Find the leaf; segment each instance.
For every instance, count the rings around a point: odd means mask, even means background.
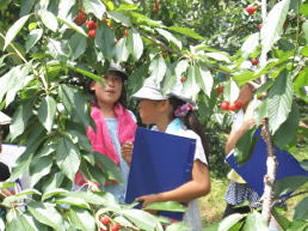
[[[78,207],[91,210],[90,209],[90,207],[88,203],[83,199],[82,198],[62,196],[63,197],[56,197],[53,202],[59,204],[67,204],[71,206]]]
[[[106,8],[104,4],[99,0],[84,0],[83,3],[84,8],[87,13],[93,13],[99,21],[100,20],[101,20],[106,11]]]
[[[152,61],[149,67],[149,72],[151,73],[149,78],[152,78],[156,84],[160,84],[160,83],[163,79],[166,73],[167,67],[167,66],[163,57],[161,56],[156,56]]]
[[[267,54],[271,49],[274,43],[279,40],[281,33],[282,35],[283,29],[283,25],[286,19],[288,13],[290,2],[290,0],[282,0],[275,5],[269,13],[261,29],[261,36],[262,54]]]
[[[6,49],[8,45],[12,42],[19,32],[24,26],[27,21],[31,15],[29,14],[20,18],[11,26],[6,34],[5,39],[5,43],[3,49],[4,50]]]
[[[189,63],[187,59],[182,59],[176,66],[175,71],[177,79],[180,80],[181,77],[184,72],[186,72],[187,69],[189,65]]]
[[[295,210],[293,218],[295,221],[295,219],[308,221],[308,209],[307,211],[308,205],[308,197],[306,197],[300,201],[296,206],[294,212]]]
[[[307,21],[303,23],[302,26],[302,30],[303,30],[306,42],[307,45],[308,41],[308,22]]]
[[[126,62],[129,56],[129,52],[126,46],[126,43],[127,39],[125,38],[121,38],[117,43],[114,50],[115,52],[115,56],[116,60],[120,63],[121,62]]]
[[[275,81],[272,88],[270,89],[267,100],[268,104],[269,126],[271,133],[274,134],[283,122],[286,121],[291,110],[292,102],[292,94],[293,96],[292,83],[291,76],[289,76],[289,74],[285,69],[278,77]]]
[[[25,198],[26,196],[35,194],[37,195],[41,195],[41,194],[38,190],[34,189],[26,189],[21,192],[17,194],[16,194],[6,197],[5,198],[2,203],[4,205],[8,207],[10,207],[12,203],[18,200]]]
[[[70,28],[74,30],[85,37],[88,38],[87,32],[86,34],[82,27],[79,26],[73,22],[66,19],[67,18],[57,17],[58,20],[66,25]]]
[[[247,83],[248,82],[256,79],[260,77],[256,77],[253,71],[247,70],[245,72],[238,74],[237,73],[233,75],[232,79],[237,82],[239,86],[241,86]]]
[[[92,215],[87,211],[82,209],[74,208],[75,209],[70,209],[68,215],[71,221],[74,226],[75,227],[80,230],[95,231],[96,229],[95,221]]]
[[[145,209],[152,210],[166,211],[181,212],[185,212],[187,208],[180,203],[175,201],[170,201],[166,202],[158,202],[152,203],[145,208]]]
[[[60,187],[62,183],[64,178],[64,174],[60,171],[56,173],[49,176],[48,177],[44,183],[42,187],[42,191],[44,192],[48,192],[52,190],[54,190]]]
[[[63,138],[59,138],[58,143],[56,155],[56,162],[58,166],[69,179],[73,182],[74,180],[75,175],[77,172],[79,168],[80,164],[80,155],[79,151],[75,145],[71,140],[65,137],[61,137]]]
[[[183,222],[178,222],[174,223],[170,224],[172,225],[168,225],[167,229],[164,230],[166,231],[185,231],[189,230],[190,227],[185,223]]]
[[[156,31],[165,38],[168,42],[172,42],[175,45],[181,50],[182,48],[182,42],[175,37],[170,32],[166,30],[164,30],[160,28],[155,28]]]
[[[121,181],[122,180],[122,176],[120,168],[109,158],[104,155],[103,155],[100,153],[95,152],[93,153],[94,155],[96,164],[98,164],[100,168],[101,166],[102,171],[108,175],[108,179],[111,180]]]
[[[288,117],[288,118],[280,127],[275,133],[273,138],[274,144],[280,148],[282,150],[294,139],[296,134],[296,130],[298,126],[299,122],[299,111],[297,106],[295,102],[293,102],[292,109]]]
[[[78,67],[75,67],[71,65],[66,66],[76,72],[77,72],[94,80],[95,81],[99,82],[100,84],[104,85],[100,76],[92,73],[86,70],[82,69]]]
[[[113,52],[115,44],[114,39],[115,41],[115,35],[114,37],[113,31],[104,24],[103,23],[103,28],[96,29],[95,44],[102,52],[107,60],[111,60],[113,56],[114,53]]]
[[[222,61],[228,63],[230,63],[231,62],[228,56],[222,53],[216,52],[207,52],[209,53],[205,53],[203,54],[209,57],[218,61]]]
[[[51,156],[47,156],[39,158],[34,158],[31,163],[30,170],[31,179],[31,183],[30,188],[34,187],[37,182],[43,177],[49,174],[51,170],[53,164],[53,160]]]
[[[49,29],[54,32],[56,32],[58,28],[58,22],[56,16],[52,13],[48,11],[44,10],[42,10],[39,14],[44,25]]]
[[[300,162],[300,166],[305,170],[308,171],[308,160],[302,160],[304,161]]]
[[[283,210],[278,207],[274,206],[272,209],[272,214],[275,219],[279,225],[283,230],[287,230],[287,229],[291,223],[284,215],[279,212],[279,210]]]
[[[172,27],[167,27],[168,30],[174,31],[182,34],[195,39],[199,40],[203,40],[206,39],[194,31],[192,29],[183,27],[175,26],[170,26]]]
[[[295,176],[293,177],[288,177],[278,180],[275,181],[275,186],[274,184],[275,192],[275,197],[278,197],[283,196],[291,192],[293,192],[302,185],[307,182],[308,182],[308,177],[306,176]]]
[[[31,30],[27,38],[27,40],[25,46],[27,52],[29,52],[30,49],[34,47],[36,43],[40,40],[43,34],[43,30],[41,29],[33,29],[35,30]]]
[[[131,28],[127,41],[127,47],[130,53],[132,54],[137,62],[143,53],[144,48],[142,40],[140,35],[137,30],[133,28],[132,30]]]
[[[129,27],[133,26],[132,25],[130,18],[130,17],[123,13],[118,11],[111,11],[107,13],[109,14],[109,15],[115,22],[120,23],[124,26]]]
[[[171,92],[174,92],[177,84],[181,84],[181,83],[179,80],[178,82],[174,72],[174,68],[176,64],[177,63],[172,63],[174,64],[170,64],[167,69],[166,72],[165,76],[161,84],[162,93],[165,95]]]
[[[233,102],[238,98],[239,92],[240,91],[238,86],[235,81],[231,80],[227,82],[224,86],[223,97],[224,99],[230,101],[228,102]]]
[[[255,53],[256,48],[260,45],[260,33],[258,32],[253,34],[252,34],[248,36],[248,37],[243,44],[241,48],[242,56],[245,59],[249,57],[254,51]]]
[[[40,200],[44,201],[51,198],[51,197],[55,197],[61,195],[59,196],[67,194],[69,191],[62,188],[56,188],[54,189],[49,191],[43,194],[42,199]]]
[[[304,89],[305,85],[307,88],[308,84],[308,67],[304,67],[302,71],[299,74],[295,80],[293,84],[294,90],[297,95],[307,103],[308,103],[308,95],[306,91]]]
[[[220,222],[218,227],[218,231],[225,231],[230,229],[235,225],[241,221],[245,216],[246,218],[246,214],[242,214],[237,213],[230,215],[225,218]]]
[[[62,18],[66,18],[69,13],[71,8],[76,4],[76,0],[69,0],[71,1],[64,0],[60,0],[58,10],[59,10],[58,12],[58,16]]]
[[[152,215],[148,213],[141,210],[135,209],[132,209],[128,210],[120,210],[118,213],[124,216],[139,227],[141,229],[143,229],[149,231],[155,231],[156,229],[156,227],[160,227],[160,229],[162,229],[160,224],[156,218]]]
[[[246,221],[242,230],[245,231],[256,231],[254,230],[263,231],[270,231],[267,225],[267,223],[263,216],[259,213],[257,211],[253,211],[253,212],[247,215]]]
[[[22,0],[22,3],[21,4],[19,16],[21,17],[30,13],[36,1],[37,0]]]
[[[28,208],[31,214],[41,223],[51,227],[57,231],[64,231],[63,222],[63,220],[61,214],[56,210],[52,204],[46,203],[34,202],[34,201],[29,203]]]
[[[195,66],[196,75],[196,80],[199,86],[209,98],[211,97],[211,93],[214,81],[211,73],[209,69],[204,64],[200,64],[200,65]]]
[[[196,98],[200,90],[200,88],[197,83],[196,80],[196,75],[195,66],[190,66],[188,69],[188,71],[187,78],[183,84],[183,88],[182,93],[184,98],[185,97],[191,99],[194,101]]]
[[[56,113],[56,102],[53,97],[49,96],[46,96],[46,97],[42,99],[40,106],[38,110],[38,115],[39,119],[42,124],[47,130],[49,132],[51,131],[53,126]]]
[[[69,45],[72,51],[72,59],[74,60],[80,57],[86,51],[87,47],[87,39],[83,36],[77,33],[76,33],[72,35],[69,41]]]

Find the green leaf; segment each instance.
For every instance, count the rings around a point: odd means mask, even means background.
[[[104,85],[104,84],[100,76],[92,73],[86,70],[82,69],[78,67],[75,67],[71,65],[66,66],[76,72],[77,72],[94,80],[95,81],[99,82],[100,84]]]
[[[74,226],[75,227],[80,230],[95,231],[96,229],[95,221],[92,215],[87,211],[82,209],[74,208],[72,209],[70,209],[68,215],[71,221]]]
[[[293,84],[294,90],[297,95],[307,103],[308,103],[308,95],[306,91],[303,89],[308,86],[308,67],[304,67],[302,71],[299,74],[295,80]]]
[[[288,193],[293,192],[302,185],[308,181],[308,177],[306,176],[296,176],[292,177],[288,177],[278,180],[275,181],[275,187],[274,185],[275,191],[275,197],[283,196],[284,195]]]
[[[42,187],[42,191],[44,192],[48,192],[55,189],[60,187],[64,179],[64,174],[62,172],[58,172],[49,176],[48,177],[44,183]]]
[[[213,77],[210,71],[207,67],[206,65],[202,64],[195,66],[195,70],[196,72],[195,77],[196,75],[196,80],[199,86],[209,98],[211,97],[211,93],[214,82]]]
[[[12,42],[19,32],[24,26],[27,21],[31,15],[29,14],[24,16],[19,19],[11,26],[6,34],[5,39],[5,43],[3,49],[4,50],[6,49],[8,45]]]
[[[230,102],[234,102],[237,98],[239,94],[239,90],[240,91],[238,86],[235,81],[231,80],[227,82],[224,86],[223,97],[224,99],[229,101]]]
[[[298,203],[295,208],[295,212],[293,218],[293,219],[304,220],[307,222],[308,222],[308,209],[307,211],[308,205],[308,197],[306,197]]]
[[[105,172],[108,176],[108,179],[111,180],[121,181],[122,179],[121,175],[122,176],[120,168],[109,158],[104,155],[103,155],[100,153],[95,152],[93,153],[96,161],[97,167],[100,167],[104,173]]]
[[[107,60],[111,60],[113,56],[113,54],[115,43],[114,41],[115,37],[112,30],[109,28],[104,24],[103,25],[102,29],[101,27],[96,30],[95,43],[95,44],[102,52]]]
[[[82,198],[62,196],[63,197],[56,197],[53,202],[59,204],[67,204],[73,206],[82,208],[91,210],[90,209],[90,207],[88,203],[83,199]]]
[[[53,97],[49,96],[46,96],[46,97],[42,99],[40,106],[38,110],[38,117],[43,126],[50,132],[51,131],[53,126],[56,113],[56,102]]]
[[[283,0],[279,2],[271,9],[261,29],[261,35],[262,53],[265,54],[269,51],[270,51],[274,43],[279,40],[280,37],[283,31],[283,25],[286,19],[288,13],[290,2],[290,0]]]
[[[252,211],[254,212],[247,215],[246,221],[243,228],[243,231],[256,231],[254,230],[263,231],[270,231],[267,225],[267,223],[263,216],[259,213],[256,211]]]
[[[246,59],[254,52],[255,52],[256,48],[260,45],[260,33],[258,32],[253,34],[252,34],[248,36],[248,37],[243,44],[241,48],[242,56],[245,60]]]
[[[307,231],[308,226],[307,221],[297,220],[293,220],[289,227],[288,227],[287,231]]]
[[[35,30],[31,30],[27,38],[26,45],[25,43],[26,52],[29,52],[30,49],[34,47],[36,43],[40,40],[43,34],[43,30],[41,29],[33,29]]]
[[[158,56],[153,59],[149,67],[149,72],[151,73],[149,78],[151,78],[153,79],[155,83],[159,84],[163,79],[166,73],[167,67],[167,66],[163,57],[162,56]]]
[[[156,28],[155,30],[161,35],[169,42],[171,42],[175,45],[181,50],[182,48],[182,42],[175,37],[174,38],[173,34],[166,30],[164,30],[160,28]]]
[[[152,203],[144,208],[146,209],[153,210],[166,211],[181,212],[185,212],[187,208],[180,203],[175,201],[170,201],[166,202],[158,202]]]
[[[58,231],[64,231],[63,222],[63,220],[61,214],[55,209],[53,204],[47,203],[33,202],[35,201],[29,203],[28,208],[31,214],[41,223],[51,227],[55,230]]]
[[[232,78],[233,78],[233,80],[237,82],[239,86],[241,86],[245,84],[250,81],[254,80],[260,77],[257,77],[255,76],[253,71],[247,70],[245,72],[238,74],[234,74]]]
[[[109,11],[108,13],[110,17],[111,18],[112,18],[115,22],[120,23],[124,26],[129,27],[133,26],[132,25],[130,18],[130,17],[123,13],[118,11]]]
[[[69,45],[72,51],[72,59],[74,60],[80,57],[86,51],[87,47],[87,39],[83,36],[77,33],[76,33],[72,35],[69,41]]]
[[[275,81],[272,88],[271,88],[269,92],[267,102],[268,100],[269,129],[270,128],[271,133],[274,134],[283,122],[286,121],[291,110],[292,102],[292,97],[293,93],[291,76],[289,76],[289,74],[285,69],[278,77]]]
[[[35,194],[37,195],[41,195],[41,194],[38,190],[34,189],[27,189],[17,194],[12,195],[7,197],[3,200],[2,204],[8,207],[12,205],[10,204],[18,200],[25,198],[26,196]]]
[[[222,231],[229,230],[235,225],[240,222],[245,216],[246,218],[246,214],[242,214],[237,213],[230,215],[223,219],[220,223],[218,227],[218,231]]]
[[[176,64],[177,63],[172,63],[174,64],[169,65],[166,71],[166,72],[165,76],[161,85],[162,91],[162,92],[164,95],[169,93],[177,83],[181,83],[180,82],[179,80],[178,82],[174,72],[174,68]]]
[[[278,223],[280,227],[284,230],[288,230],[287,229],[291,223],[287,218],[288,217],[286,217],[279,212],[279,207],[275,207],[275,205],[272,209],[272,214],[275,219]]]
[[[308,41],[308,22],[307,21],[303,23],[302,26],[302,30],[303,30],[306,42],[307,45]]]
[[[129,52],[126,46],[126,43],[127,39],[125,38],[121,38],[117,43],[114,50],[115,52],[115,56],[116,60],[120,63],[121,62],[126,62],[129,56]]]
[[[243,164],[250,159],[252,153],[255,147],[255,145],[258,139],[259,138],[254,136],[254,135],[257,129],[256,127],[249,129],[238,141],[234,150],[236,163],[237,162],[241,165]]]
[[[37,0],[22,0],[20,10],[19,16],[21,17],[30,13],[36,1]]]
[[[230,63],[231,62],[229,57],[225,54],[221,52],[209,52],[207,53],[202,53],[206,56],[217,61],[222,61],[228,63]]]
[[[80,164],[80,155],[79,151],[73,142],[69,139],[65,137],[61,137],[63,138],[59,138],[58,143],[56,157],[56,161],[58,166],[69,179],[73,182],[74,180],[75,175],[77,172],[79,168]]]
[[[283,150],[295,137],[297,128],[299,123],[299,111],[297,106],[295,102],[293,102],[292,109],[287,120],[285,121],[275,133],[273,138],[274,144],[278,146],[279,148]]]
[[[137,62],[143,53],[144,48],[142,40],[140,35],[137,30],[133,28],[132,30],[131,28],[127,41],[127,47],[130,53],[132,54]]]
[[[60,0],[58,8],[59,12],[58,10],[58,16],[62,18],[66,18],[70,11],[72,7],[76,4],[76,0],[69,0],[71,1],[64,0]]]
[[[183,27],[175,26],[170,26],[172,27],[167,27],[168,30],[174,31],[182,34],[195,39],[199,40],[203,40],[206,39],[194,31],[192,29]]]
[[[60,22],[65,24],[66,25],[70,28],[74,30],[85,37],[88,38],[88,36],[83,29],[83,28],[77,25],[73,22],[66,19],[67,18],[57,17],[58,21],[60,21]]]
[[[189,230],[190,227],[185,223],[183,222],[178,222],[174,223],[170,225],[168,225],[167,229],[164,230],[166,231],[185,231]]]
[[[184,72],[186,72],[187,69],[189,65],[189,63],[187,59],[182,59],[176,66],[175,71],[177,79],[180,80],[181,77]]]
[[[30,167],[31,183],[30,188],[34,187],[37,182],[43,177],[49,174],[51,170],[53,164],[53,160],[51,156],[46,156],[44,157],[38,158],[34,158],[31,163]]]
[[[191,99],[194,101],[196,98],[200,90],[200,88],[197,83],[195,74],[196,76],[195,66],[190,66],[188,69],[188,71],[187,78],[183,84],[183,88],[182,92],[183,96]]]
[[[102,19],[105,12],[106,12],[106,8],[104,4],[99,0],[84,0],[83,3],[84,8],[87,13],[93,13],[99,21],[100,20]]]
[[[54,189],[49,191],[43,194],[42,199],[40,200],[44,201],[51,198],[52,197],[54,197],[64,195],[68,193],[69,191],[62,188],[56,188]]]
[[[308,160],[302,160],[304,161],[300,162],[300,166],[307,171],[308,171]]]
[[[143,229],[149,231],[155,231],[158,226],[161,230],[162,228],[160,224],[156,218],[152,215],[144,211],[136,209],[131,209],[129,210],[122,210],[118,212],[120,214],[124,216],[139,227],[141,229]]]
[[[160,21],[156,21],[149,18],[142,14],[135,12],[131,12],[131,16],[132,16],[134,21],[138,24],[146,24],[152,27],[157,27],[162,26],[162,22]]]
[[[58,22],[56,16],[52,13],[48,11],[42,10],[39,14],[44,25],[49,29],[54,32],[56,32],[58,28]]]

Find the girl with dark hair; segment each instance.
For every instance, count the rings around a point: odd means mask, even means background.
[[[122,182],[111,182],[100,186],[104,187],[105,190],[113,194],[118,201],[123,203],[126,190],[129,169],[129,165],[125,160],[122,155],[131,155],[133,146],[132,143],[134,139],[136,128],[136,119],[132,112],[125,108],[126,95],[124,85],[124,81],[128,78],[125,72],[117,66],[113,65],[108,70],[107,74],[103,76],[104,86],[97,82],[92,82],[90,85],[90,89],[94,94],[94,98],[91,109],[91,117],[95,123],[95,128],[89,127],[87,131],[87,135],[92,146],[92,150],[100,153],[111,159],[121,170]],[[80,173],[77,173],[75,179],[75,184],[82,186],[88,183]]]
[[[171,134],[194,139],[196,140],[196,147],[194,153],[194,161],[191,176],[191,180],[184,184],[172,190],[155,194],[141,196],[136,200],[143,202],[144,207],[154,202],[175,201],[188,203],[188,207],[182,220],[190,226],[192,231],[198,231],[202,230],[202,227],[198,203],[196,199],[209,193],[210,189],[210,180],[207,161],[203,144],[205,141],[197,133],[201,132],[201,127],[193,111],[194,111],[195,107],[189,103],[189,99],[186,99],[179,95],[171,94],[167,95],[163,95],[160,89],[151,79],[147,79],[142,88],[133,95],[135,98],[139,99],[138,109],[142,122],[148,125],[153,124],[157,125],[151,129]]]

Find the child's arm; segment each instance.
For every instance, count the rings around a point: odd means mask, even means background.
[[[229,135],[225,146],[225,153],[228,154],[235,146],[238,141],[246,131],[250,129],[250,128],[256,124],[255,119],[251,118],[244,121],[243,125],[237,130],[236,131],[232,130]]]
[[[192,174],[192,180],[184,184],[173,190],[168,191],[156,194],[147,195],[139,197],[135,200],[142,201],[144,207],[154,202],[174,201],[183,202],[188,202],[194,199],[205,195],[210,192],[210,181],[209,172],[207,166],[198,160],[196,160],[193,165]]]

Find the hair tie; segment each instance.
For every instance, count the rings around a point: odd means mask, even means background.
[[[184,104],[180,106],[179,105],[175,111],[174,110],[174,114],[177,118],[178,117],[182,118],[186,116],[189,111],[192,111],[196,109],[196,107],[189,103],[185,103],[187,104]]]

